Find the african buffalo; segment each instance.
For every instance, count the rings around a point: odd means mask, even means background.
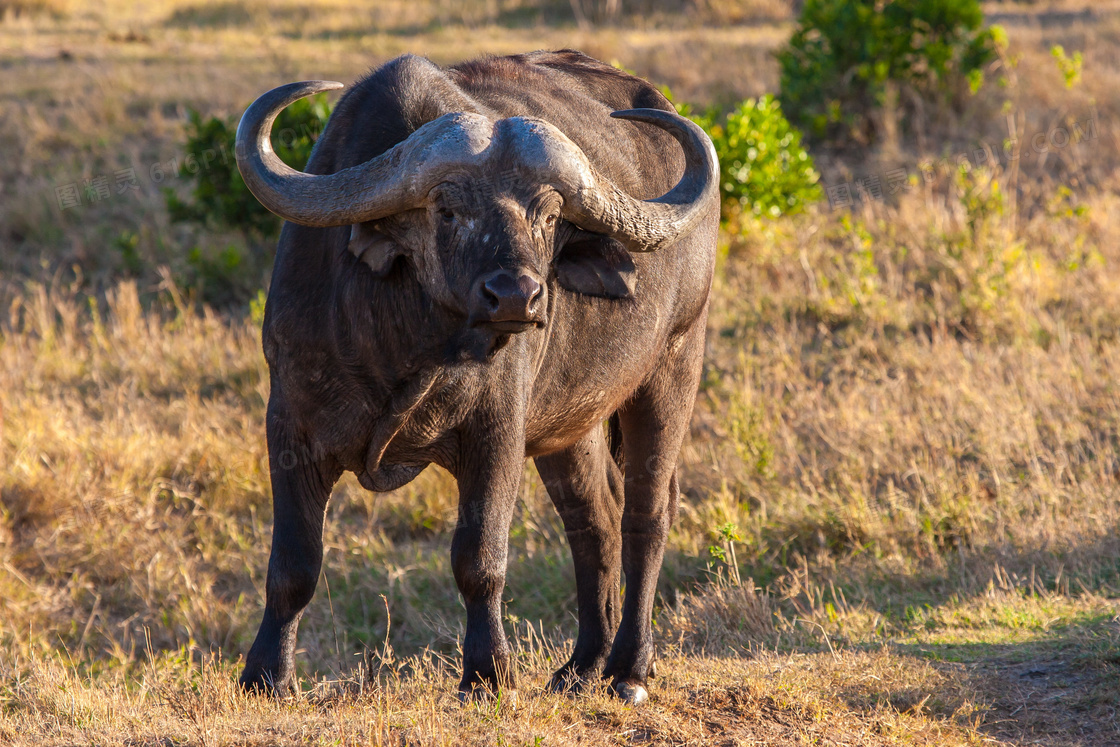
[[[280,690],[291,686],[297,624],[321,573],[324,512],[333,484],[348,469],[371,491],[396,490],[434,462],[456,476],[460,516],[450,548],[454,574],[467,611],[460,693],[467,697],[517,689],[501,618],[509,526],[526,456],[532,458],[563,521],[575,566],[579,627],[573,655],[551,680],[552,689],[577,689],[595,676],[611,677],[613,692],[630,703],[643,702],[653,651],[651,612],[666,540],[679,500],[676,465],[698,388],[718,225],[718,165],[710,140],[649,83],[576,52],[560,51],[476,60],[445,69],[416,56],[398,57],[350,87],[336,107],[304,173],[288,168],[271,150],[269,133],[278,111],[302,97],[342,86],[322,81],[287,84],[261,96],[244,114],[237,133],[237,162],[247,184],[264,206],[285,219],[263,322],[263,346],[272,377],[266,427],[275,513],[265,612],[240,681],[247,689]],[[620,606],[620,566],[627,582]]]

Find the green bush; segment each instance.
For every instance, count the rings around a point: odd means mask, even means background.
[[[983,67],[994,58],[1003,32],[997,27],[982,29],[983,17],[978,0],[806,0],[796,30],[786,47],[778,53],[782,104],[790,119],[816,137],[839,136],[867,143],[878,134],[877,113],[887,102],[892,90],[899,91],[898,103],[904,126],[915,113],[915,101],[929,102],[931,110],[954,99],[967,82],[974,92],[983,80]]]
[[[237,119],[224,120],[214,117],[204,120],[198,112],[190,111],[187,129],[186,154],[179,172],[180,177],[193,183],[189,201],[182,200],[173,189],[165,189],[166,202],[172,221],[197,221],[211,227],[225,227],[239,229],[247,233],[267,238],[277,235],[281,223],[280,219],[265,209],[248,190],[238,170],[234,156]],[[294,168],[302,170],[309,159],[313,145],[330,115],[331,107],[323,93],[296,102],[281,112],[273,128],[272,147],[283,161]]]
[[[770,94],[746,101],[721,120],[714,111],[694,118],[711,134],[721,163],[721,188],[725,203],[759,216],[776,217],[801,211],[806,204],[821,199],[819,176],[807,151],[801,146],[801,135],[784,117],[779,103]],[[234,228],[262,238],[271,238],[279,231],[280,219],[270,213],[252,196],[241,177],[233,157],[236,121],[212,117],[205,120],[196,112],[190,112],[184,156],[180,177],[193,183],[188,201],[171,189],[164,190],[172,221],[198,221],[210,227]],[[323,95],[302,99],[283,111],[273,129],[272,144],[278,155],[293,168],[304,169],[314,143],[330,115],[330,106]],[[689,106],[681,105],[682,114],[689,114]]]
[[[721,189],[725,207],[734,206],[758,216],[777,217],[802,211],[806,205],[822,198],[819,177],[811,157],[801,144],[801,134],[787,121],[778,102],[770,94],[743,102],[720,123],[712,113],[696,118],[712,138],[721,165]]]

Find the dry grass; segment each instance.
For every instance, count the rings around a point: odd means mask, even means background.
[[[969,683],[959,683],[916,656],[849,652],[830,657],[764,653],[747,662],[698,657],[666,659],[659,690],[647,708],[629,709],[600,691],[575,701],[536,690],[522,697],[515,708],[495,702],[462,708],[450,691],[456,681],[443,662],[431,659],[410,660],[407,676],[330,682],[283,702],[246,699],[235,690],[234,670],[212,658],[160,657],[129,681],[114,675],[98,677],[95,683],[63,660],[38,660],[5,690],[10,704],[8,718],[0,724],[0,735],[10,744],[126,743],[227,744],[325,743],[336,744],[699,744],[977,744],[982,739],[972,726],[983,718]],[[532,676],[543,678],[548,667],[546,651],[523,645],[518,657]],[[866,679],[875,680],[873,692],[863,694]]]
[[[169,224],[152,167],[178,157],[185,109],[232,115],[259,91],[289,78],[353,78],[391,55],[413,50],[446,62],[477,54],[574,45],[671,86],[679,99],[721,103],[776,87],[771,52],[789,31],[787,3],[707,3],[682,15],[667,1],[609,27],[578,27],[568,4],[512,0],[373,4],[345,1],[268,4],[163,0],[6,15],[0,33],[0,113],[0,365],[0,742],[20,744],[385,744],[973,744],[978,743],[1117,744],[1120,506],[1120,236],[1116,227],[1120,158],[1120,21],[1115,4],[995,5],[1019,60],[1009,83],[869,154],[816,152],[829,185],[902,167],[913,179],[887,198],[771,223],[734,222],[726,234],[711,321],[708,366],[683,461],[684,502],[662,577],[657,617],[661,654],[650,707],[628,710],[600,693],[568,700],[540,690],[574,635],[574,584],[561,526],[530,466],[512,533],[506,609],[524,679],[519,708],[459,707],[452,697],[462,617],[446,554],[456,506],[453,479],[434,469],[395,494],[370,495],[349,478],[339,484],[330,508],[324,578],[301,631],[304,693],[287,702],[246,699],[235,693],[236,662],[259,621],[271,523],[262,416],[268,392],[256,321],[242,306],[209,307],[187,252],[216,253],[242,237]],[[951,164],[984,143],[998,151],[1010,124],[1024,141],[1093,120],[1093,136],[960,176]],[[54,188],[107,174],[111,196],[60,211]],[[1084,82],[1067,91],[1048,53],[1052,43],[1085,53]],[[258,288],[269,260],[262,250],[236,283]],[[115,192],[114,170],[136,168],[139,189]],[[735,567],[710,555],[712,545],[736,552]],[[730,523],[740,537],[729,547],[717,531]]]

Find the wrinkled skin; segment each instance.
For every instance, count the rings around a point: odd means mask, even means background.
[[[533,458],[566,529],[575,568],[580,629],[571,658],[553,677],[552,688],[577,690],[592,677],[610,677],[615,692],[632,703],[644,700],[653,651],[650,617],[667,535],[679,502],[676,466],[699,382],[719,206],[713,199],[698,227],[655,253],[630,254],[615,240],[585,233],[563,220],[558,192],[521,174],[511,153],[508,168],[450,175],[418,209],[354,227],[310,228],[286,222],[281,234],[262,336],[272,378],[266,423],[275,513],[264,617],[240,681],[247,688],[284,690],[292,685],[296,627],[321,572],[323,516],[333,483],[348,469],[370,490],[395,490],[433,462],[453,473],[459,486],[459,521],[450,547],[454,574],[467,610],[460,691],[468,696],[517,686],[500,615],[509,527],[525,458]],[[678,182],[684,163],[679,144],[656,127],[609,119],[611,110],[672,107],[651,85],[574,52],[559,52],[480,60],[443,71],[420,58],[400,57],[353,86],[340,101],[307,169],[321,175],[366,161],[403,140],[419,126],[449,112],[475,112],[496,118],[526,115],[547,120],[579,145],[600,171],[637,199],[657,198]]]

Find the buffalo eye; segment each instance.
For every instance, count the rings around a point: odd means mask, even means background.
[[[554,213],[551,213],[546,216],[545,221],[545,225],[550,228],[554,226],[557,220],[558,215]]]
[[[437,210],[438,214],[443,222],[448,222],[453,221],[455,217],[455,213],[449,208],[444,207]]]

